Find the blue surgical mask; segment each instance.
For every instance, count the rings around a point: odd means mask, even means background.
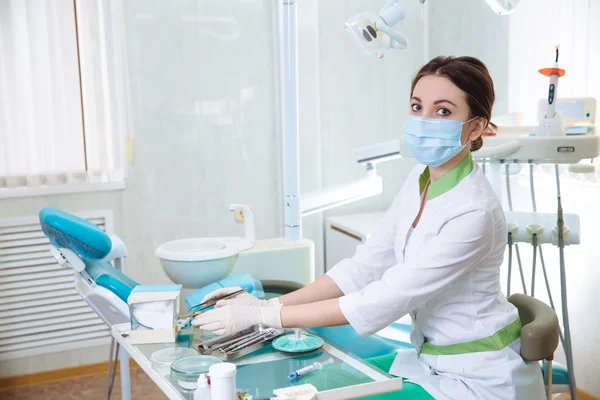
[[[476,119],[476,117],[464,122],[457,120],[435,119],[409,115],[405,123],[404,130],[404,141],[408,149],[420,163],[430,166],[436,167],[445,163],[466,147],[461,142],[462,126],[466,123]]]

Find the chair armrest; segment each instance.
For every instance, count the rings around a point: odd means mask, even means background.
[[[559,326],[558,319],[555,312],[546,304],[532,297],[521,294],[514,294],[507,300],[517,307],[522,324],[521,337],[521,356],[528,361],[536,361],[552,359],[559,342]]]

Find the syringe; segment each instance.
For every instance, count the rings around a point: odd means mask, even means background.
[[[315,370],[319,370],[328,365],[332,365],[335,363],[334,362],[333,358],[329,358],[328,360],[322,363],[318,362],[314,362],[313,364],[295,371],[289,375],[289,379],[295,379],[304,374],[311,372]]]

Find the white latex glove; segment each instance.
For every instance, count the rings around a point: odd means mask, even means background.
[[[269,300],[262,300],[246,292],[242,292],[234,298],[218,301],[215,308],[231,305],[237,305],[258,306],[262,307],[281,304],[277,298]],[[216,298],[241,290],[241,287],[232,287],[228,288],[219,289],[208,294],[202,301],[203,303],[212,299]]]
[[[238,286],[234,286],[236,287],[230,287],[218,289],[214,291],[211,292],[204,297],[200,303],[204,303],[215,298],[217,298],[223,296],[242,290],[242,288]]]
[[[263,324],[277,328],[281,328],[281,304],[263,307],[240,305],[231,305],[225,306],[200,314],[192,320],[192,325],[202,330],[212,332],[218,335],[230,334],[250,327],[257,324]]]
[[[233,298],[218,301],[214,308],[218,308],[233,305],[242,305],[260,307],[265,307],[281,305],[277,297],[269,300],[263,300],[245,292]]]

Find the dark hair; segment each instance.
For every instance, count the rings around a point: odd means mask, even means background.
[[[467,102],[470,109],[471,118],[476,117],[484,117],[487,122],[484,130],[490,126],[493,128],[497,127],[490,122],[495,96],[494,88],[492,79],[487,68],[483,62],[477,58],[466,56],[461,57],[443,56],[438,56],[433,59],[423,66],[412,81],[411,92],[411,97],[418,81],[425,76],[434,75],[446,77],[467,94]],[[483,145],[483,141],[482,136],[471,142],[471,151],[478,151]]]

